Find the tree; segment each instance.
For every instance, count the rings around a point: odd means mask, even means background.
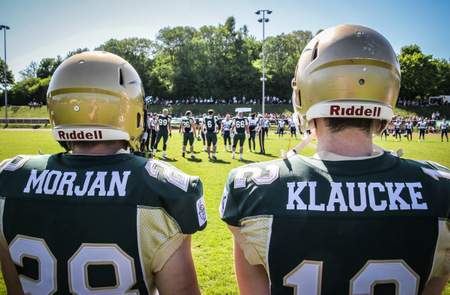
[[[63,62],[62,58],[58,54],[57,58],[46,58],[42,59],[37,69],[36,73],[36,77],[39,78],[44,79],[52,76],[55,71],[59,65]]]
[[[430,95],[436,94],[439,82],[438,75],[438,66],[436,62],[432,60],[432,55],[424,55],[421,51],[419,46],[415,45],[411,45],[402,48],[399,57],[398,57],[400,65],[402,78],[402,83],[399,96],[400,97],[408,99],[423,98]]]
[[[438,73],[439,79],[437,88],[439,93],[436,95],[449,95],[450,93],[450,65],[448,61],[444,59],[439,59],[441,60],[436,60],[438,67]]]
[[[46,95],[48,87],[51,77],[48,77],[44,79],[36,78],[32,78],[26,79],[16,83],[11,90],[11,103],[17,105],[27,105],[29,102],[46,103]]]
[[[4,84],[4,78],[5,68],[5,64],[4,60],[0,59],[0,78],[1,84]],[[7,83],[10,84],[14,84],[14,78],[13,74],[9,69],[8,71],[8,67],[6,67],[7,71],[6,72]]]
[[[311,31],[295,31],[287,35],[283,34],[273,37],[267,38],[266,49],[266,66],[268,81],[266,82],[267,88],[266,95],[279,97],[281,99],[288,99],[292,96],[291,81],[294,76],[294,70],[301,54],[306,45],[313,37]]]
[[[33,78],[37,78],[38,63],[34,61],[31,61],[29,65],[23,70],[18,73],[21,75],[21,80],[23,80]]]

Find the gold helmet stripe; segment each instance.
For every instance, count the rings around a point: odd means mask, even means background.
[[[68,88],[62,88],[53,90],[49,93],[49,97],[53,97],[59,95],[69,94],[82,93],[86,93],[99,94],[113,96],[120,98],[122,98],[122,95],[118,93],[111,91],[103,89],[90,87],[70,87]]]
[[[310,73],[322,70],[328,68],[340,66],[354,65],[373,66],[374,66],[387,69],[393,72],[397,75],[399,76],[401,75],[397,68],[393,65],[387,62],[381,61],[382,60],[368,59],[340,59],[342,60],[337,60],[329,62],[319,66],[312,71]]]

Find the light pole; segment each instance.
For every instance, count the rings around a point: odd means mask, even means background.
[[[5,64],[4,73],[4,84],[5,90],[4,88],[5,94],[5,129],[8,125],[7,104],[7,70],[6,51],[6,30],[8,30],[11,28],[8,26],[4,25],[0,25],[0,30],[3,30],[4,28],[4,60]]]
[[[273,12],[270,10],[259,10],[255,12],[255,14],[260,15],[262,12],[262,18],[258,19],[258,23],[259,22],[263,24],[263,63],[262,67],[263,71],[263,77],[261,78],[262,84],[262,115],[265,116],[265,81],[267,80],[265,77],[265,23],[270,21],[269,20],[269,19],[265,17],[265,13],[267,12],[267,14],[271,14]]]

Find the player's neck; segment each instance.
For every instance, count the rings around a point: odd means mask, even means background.
[[[75,145],[73,148],[73,154],[95,155],[111,155],[116,154],[123,148],[123,144],[119,143],[115,141],[108,141],[108,143],[99,142],[97,145],[91,146],[79,146]]]
[[[348,128],[342,131],[336,133],[330,132],[330,130],[323,126],[318,126],[319,130],[316,132],[317,136],[317,152],[326,151],[334,153],[339,155],[353,157],[360,157],[372,155],[373,148],[372,145],[372,137],[362,130],[355,128]]]

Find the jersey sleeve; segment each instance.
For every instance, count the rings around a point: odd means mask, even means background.
[[[151,160],[146,165],[146,169],[150,176],[147,182],[149,189],[153,195],[157,196],[157,200],[153,203],[148,205],[155,207],[160,207],[167,212],[170,217],[174,219],[179,227],[181,232],[185,234],[192,234],[205,228],[207,223],[206,209],[203,194],[203,186],[201,180],[196,176],[192,176],[185,173],[171,165],[163,161]]]
[[[239,218],[237,215],[237,205],[235,200],[233,197],[233,193],[230,188],[230,184],[233,180],[237,169],[232,169],[229,174],[222,195],[221,202],[219,206],[219,210],[221,218],[224,221],[229,225],[234,226],[239,226]]]

